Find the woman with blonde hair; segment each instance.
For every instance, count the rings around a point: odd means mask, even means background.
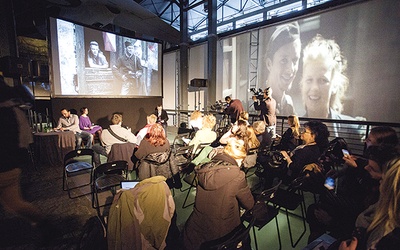
[[[198,185],[196,191],[196,195],[194,208],[186,223],[183,231],[184,249],[189,250],[199,250],[202,243],[211,240],[219,238],[227,234],[241,224],[239,209],[239,204],[246,209],[251,209],[255,203],[249,187],[246,181],[245,174],[239,167],[247,154],[245,142],[232,137],[228,142],[223,151],[217,154],[210,162],[196,166],[195,170],[198,178]]]
[[[295,115],[290,115],[288,118],[288,123],[289,127],[284,133],[281,138],[279,143],[276,147],[276,149],[288,151],[292,151],[294,149],[299,145],[300,145],[300,125],[299,118]]]
[[[233,125],[231,129],[226,132],[220,139],[219,141],[222,145],[226,145],[228,141],[232,138],[236,138],[237,139],[242,140],[245,142],[246,150],[247,151],[254,148],[258,148],[260,144],[259,140],[258,140],[253,127],[249,125],[247,125],[247,121],[239,119],[236,124]]]
[[[376,205],[374,205],[374,215],[371,223],[367,229],[367,237],[365,245],[357,246],[365,243],[358,242],[358,239],[354,237],[349,244],[345,241],[342,242],[339,248],[341,250],[369,249],[386,250],[398,249],[400,241],[400,165],[400,158],[397,157],[386,164],[387,172],[383,174],[383,178],[379,187],[380,193],[379,199]]]
[[[252,125],[256,136],[260,143],[260,145],[259,147],[263,149],[269,149],[270,146],[272,141],[272,137],[271,136],[266,129],[266,127],[264,121],[255,121]]]
[[[349,82],[348,78],[344,74],[347,65],[345,59],[342,54],[339,46],[334,40],[326,39],[319,34],[304,48],[303,55],[303,74],[301,82],[301,89],[303,101],[305,105],[306,113],[306,117],[322,118],[345,119],[339,116],[343,109],[342,98],[343,98]]]
[[[145,126],[141,129],[139,131],[137,135],[137,144],[139,145],[140,143],[145,137],[148,131],[149,127],[150,127],[157,122],[157,116],[153,114],[149,115],[148,115],[146,119],[147,119],[147,122]]]
[[[367,241],[367,248],[373,248],[378,242],[382,238],[387,235],[395,229],[400,227],[400,158],[398,158],[391,163],[393,164],[387,172],[383,177],[382,183],[380,185],[380,196],[374,218],[371,224],[367,229],[367,233],[369,233],[369,237]]]
[[[216,118],[213,114],[208,114],[203,117],[202,124],[202,128],[196,132],[195,136],[194,137],[189,143],[189,145],[194,145],[194,148],[195,152],[197,148],[200,144],[207,143],[211,143],[215,140],[216,140],[217,136],[216,132],[212,130],[214,127],[216,123]]]
[[[248,151],[252,149],[258,148],[260,145],[260,141],[258,140],[253,127],[250,125],[247,126],[246,136],[248,143]]]
[[[318,33],[304,49],[303,54],[303,67],[302,78],[300,82],[301,93],[306,112],[304,116],[314,118],[342,120],[365,120],[365,117],[354,117],[342,114],[343,110],[343,101],[349,82],[345,72],[347,65],[345,58],[342,54],[340,47],[334,40],[322,38]],[[359,140],[365,136],[364,132],[366,129],[364,125],[352,124],[345,126],[339,123],[332,123],[332,136],[339,137],[349,136],[355,140]]]
[[[241,120],[246,121],[247,125],[249,125],[249,121],[248,123],[249,117],[249,113],[247,111],[244,111],[240,112],[238,120]]]
[[[203,114],[198,110],[194,110],[196,111],[193,111],[190,117],[189,126],[190,128],[195,130],[196,131],[202,128],[202,126]]]

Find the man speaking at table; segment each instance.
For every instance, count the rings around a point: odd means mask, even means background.
[[[56,126],[56,131],[70,131],[74,132],[76,140],[76,149],[80,149],[83,139],[85,142],[85,148],[91,148],[92,146],[93,135],[85,131],[82,131],[79,127],[79,119],[77,115],[73,114],[71,114],[70,110],[63,108],[61,111],[62,116],[59,118],[57,128]]]

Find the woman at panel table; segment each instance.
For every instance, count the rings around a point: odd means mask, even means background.
[[[81,114],[79,118],[79,126],[81,130],[85,131],[94,135],[97,134],[99,139],[101,139],[102,127],[98,125],[93,125],[88,115],[88,108],[86,107],[82,107],[80,110]]]

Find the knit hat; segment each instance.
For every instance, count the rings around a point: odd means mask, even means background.
[[[125,47],[127,47],[132,46],[132,42],[128,41],[125,41]]]
[[[278,26],[270,38],[267,49],[267,54],[266,54],[268,58],[272,58],[274,53],[281,47],[300,38],[300,29],[299,25],[297,21]]]

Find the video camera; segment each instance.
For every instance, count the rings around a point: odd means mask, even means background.
[[[261,101],[264,100],[264,93],[262,89],[260,87],[258,90],[255,88],[250,88],[250,90],[249,91],[253,93],[253,96],[256,96],[257,99]]]
[[[333,168],[335,164],[339,165],[344,163],[343,157],[344,155],[344,151],[348,153],[349,155],[347,143],[344,139],[345,138],[337,137],[331,141],[328,146],[324,151],[322,155],[320,156],[319,161],[326,171]]]
[[[226,108],[229,105],[225,102],[223,102],[220,100],[218,101],[216,101],[215,104],[211,105],[210,108],[210,109],[214,111],[223,112]]]

